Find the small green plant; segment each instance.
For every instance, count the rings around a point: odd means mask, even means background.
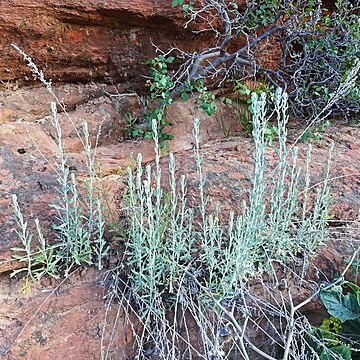
[[[56,245],[52,244],[48,244],[43,235],[40,225],[39,220],[35,218],[35,222],[38,241],[36,247],[32,242],[33,237],[28,228],[28,224],[24,217],[17,200],[17,196],[12,194],[12,202],[15,216],[18,227],[17,233],[22,244],[22,247],[18,247],[12,248],[13,256],[19,263],[23,263],[27,266],[15,270],[11,273],[11,277],[20,274],[25,273],[25,279],[23,287],[23,292],[26,293],[30,290],[30,282],[33,280],[37,280],[46,275],[56,278],[59,278],[58,265],[60,258],[56,256]]]
[[[194,82],[189,83],[189,87],[185,87],[185,89],[182,95],[185,94],[197,92],[197,97],[195,98],[195,102],[199,108],[200,108],[209,116],[213,115],[217,111],[217,107],[215,103],[215,95],[211,92],[208,89],[205,85],[203,80],[200,79]]]
[[[321,141],[322,140],[322,136],[325,132],[327,127],[331,126],[331,122],[328,120],[325,121],[316,126],[316,128],[314,132],[309,129],[306,130],[302,135],[300,139],[301,141],[305,142],[309,140],[317,141]]]
[[[146,113],[147,130],[142,134],[145,139],[152,139],[153,135],[152,122],[155,118],[157,125],[157,129],[161,145],[163,145],[165,141],[174,139],[172,135],[164,132],[164,128],[170,124],[165,117],[167,107],[172,104],[171,91],[174,85],[169,74],[168,65],[174,61],[174,57],[166,57],[161,55],[146,61],[146,64],[150,66],[150,79],[146,82],[151,94],[151,99],[155,100],[156,103],[154,108]]]
[[[341,283],[320,291],[320,298],[331,317],[325,319],[320,327],[314,330],[312,335],[314,339],[311,342],[312,346],[309,351],[316,351],[321,360],[330,360],[340,358],[346,360],[350,360],[359,359],[360,347],[360,288],[354,283],[347,281]],[[344,294],[345,288],[347,292]]]
[[[82,127],[84,138],[83,142],[86,156],[86,163],[88,171],[88,177],[85,184],[86,192],[84,196],[79,195],[76,179],[74,174],[70,174],[66,156],[63,149],[61,128],[56,111],[56,104],[52,103],[53,126],[56,130],[56,139],[58,146],[58,160],[56,164],[59,185],[58,190],[59,195],[57,201],[50,205],[55,209],[57,216],[57,223],[54,227],[55,233],[58,240],[58,247],[57,251],[65,270],[65,275],[68,275],[70,270],[76,266],[93,264],[97,261],[100,269],[102,268],[101,259],[106,256],[107,252],[104,236],[104,225],[101,202],[96,193],[95,184],[96,178],[95,163],[95,159],[92,153],[89,133],[87,124],[85,121]],[[95,260],[94,255],[94,249],[100,258]]]
[[[126,132],[128,137],[131,138],[135,138],[139,136],[141,131],[140,129],[135,127],[136,123],[138,122],[138,118],[132,113],[130,112],[126,112],[124,116],[125,118]]]
[[[163,147],[166,141],[174,139],[172,135],[164,131],[165,127],[170,124],[166,117],[166,111],[173,101],[173,90],[175,85],[167,67],[174,62],[175,58],[171,56],[160,55],[145,62],[150,66],[150,78],[146,83],[151,94],[151,99],[155,101],[155,106],[145,114],[147,130],[134,129],[133,135],[140,135],[147,139],[153,139],[153,120],[156,120],[158,137],[160,142],[160,146]],[[209,116],[213,115],[217,109],[215,102],[215,96],[205,85],[203,80],[199,79],[198,81],[186,82],[179,96],[185,101],[191,96],[195,94],[195,103],[200,108]]]
[[[96,194],[95,184],[96,178],[94,160],[91,149],[87,124],[83,123],[84,145],[86,156],[86,162],[88,170],[88,177],[85,183],[85,195],[80,196],[75,175],[70,173],[63,147],[61,128],[56,109],[56,105],[53,101],[51,105],[53,123],[56,133],[56,139],[58,147],[58,159],[55,164],[59,185],[57,189],[58,197],[50,206],[54,208],[56,213],[56,221],[53,227],[56,240],[49,244],[42,233],[39,221],[35,219],[36,228],[39,245],[33,250],[32,238],[17,201],[17,197],[13,195],[13,206],[19,230],[17,232],[24,248],[13,248],[14,258],[27,264],[26,268],[16,269],[11,276],[26,271],[26,283],[30,280],[39,280],[42,276],[47,275],[58,278],[61,270],[68,276],[71,270],[78,266],[96,264],[100,271],[103,267],[103,259],[107,256],[109,249],[104,237],[105,223],[101,201]]]
[[[21,54],[32,72],[45,86],[47,90],[55,100],[51,104],[52,124],[55,130],[55,137],[57,145],[57,159],[54,165],[58,182],[57,197],[50,206],[55,210],[55,216],[56,220],[52,227],[54,237],[51,242],[47,241],[43,235],[39,221],[35,220],[36,229],[39,246],[32,243],[33,236],[28,229],[27,223],[22,214],[15,195],[13,197],[13,204],[15,216],[18,227],[18,234],[23,247],[13,248],[14,257],[27,266],[13,271],[13,276],[22,272],[26,272],[25,284],[27,288],[30,280],[37,280],[46,274],[57,278],[62,271],[67,277],[72,269],[79,266],[96,264],[99,269],[103,269],[103,261],[109,250],[104,234],[105,224],[102,204],[97,192],[96,183],[95,157],[98,139],[97,137],[93,152],[87,122],[83,123],[80,132],[73,122],[62,103],[53,91],[51,81],[46,80],[43,72],[39,70],[31,58],[15,45],[11,45]],[[88,172],[84,190],[80,195],[75,175],[70,170],[64,149],[60,122],[58,116],[56,103],[61,107],[81,140],[86,154],[85,162]]]
[[[241,124],[243,132],[246,136],[250,136],[253,131],[253,126],[254,106],[252,94],[261,95],[259,94],[263,93],[267,94],[268,100],[268,108],[270,112],[273,106],[271,92],[271,88],[265,84],[259,82],[252,90],[245,84],[239,81],[235,81],[234,90],[236,99],[237,107],[237,112],[240,124]],[[275,140],[278,134],[278,128],[274,125],[269,125],[265,130],[264,135],[268,140],[270,144]]]
[[[105,222],[102,202],[96,187],[95,157],[98,140],[97,136],[95,144],[91,145],[88,124],[84,121],[80,130],[78,129],[67,112],[65,107],[53,91],[51,80],[47,80],[44,74],[27,54],[22,51],[16,44],[11,45],[23,57],[34,76],[40,80],[55,101],[51,101],[51,122],[55,131],[55,138],[57,145],[57,157],[54,163],[54,168],[58,185],[56,189],[58,195],[50,205],[55,211],[55,221],[52,225],[52,237],[50,241],[43,234],[39,220],[35,219],[36,234],[38,240],[37,244],[33,244],[33,234],[29,231],[27,222],[22,213],[15,194],[12,197],[15,219],[18,227],[17,231],[22,247],[16,247],[12,249],[14,258],[27,265],[13,271],[11,277],[25,272],[25,280],[23,289],[26,293],[29,289],[31,281],[38,280],[47,275],[58,279],[61,273],[68,277],[71,271],[80,266],[96,265],[100,271],[104,266],[103,262],[109,251],[109,247],[105,238]],[[77,181],[75,175],[70,170],[64,149],[61,124],[57,112],[57,105],[61,108],[81,141],[85,152],[85,163],[88,172],[84,187],[79,194]]]

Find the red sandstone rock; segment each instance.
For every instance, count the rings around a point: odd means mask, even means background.
[[[84,359],[89,360],[101,358],[101,342],[103,346],[103,351],[107,350],[118,307],[114,306],[107,310],[104,298],[104,290],[100,285],[103,274],[90,269],[81,273],[77,271],[70,276],[67,280],[60,282],[45,280],[38,284],[32,283],[28,295],[21,295],[21,288],[23,283],[22,279],[11,279],[6,275],[0,275],[0,358],[8,360],[18,360],[22,359],[33,360],[45,360],[62,359],[77,360]],[[132,345],[131,327],[122,322],[117,324],[113,340],[117,347],[116,353],[120,352],[119,348],[126,353],[130,353]],[[129,332],[127,340],[123,337],[124,331]],[[116,350],[110,347],[110,353]],[[123,316],[121,311],[119,316]]]
[[[189,50],[194,46],[195,42],[190,31],[183,29],[181,12],[171,6],[171,1],[165,0],[152,1],[148,0],[117,0],[113,1],[95,0],[71,0],[65,2],[61,0],[40,0],[35,3],[29,0],[3,0],[1,4],[0,21],[0,80],[4,82],[9,81],[16,81],[20,84],[34,79],[17,52],[11,48],[12,42],[16,44],[36,61],[39,67],[43,69],[48,77],[56,81],[87,82],[106,78],[112,81],[127,83],[131,89],[143,85],[143,79],[138,75],[146,73],[143,63],[145,58],[154,56],[155,50],[151,42],[166,48],[176,40],[177,44]]]
[[[55,85],[54,90],[69,112],[73,125],[59,107],[59,116],[63,125],[65,146],[69,153],[71,163],[81,178],[84,174],[84,155],[80,140],[75,135],[83,120],[88,121],[93,140],[101,122],[103,131],[99,142],[98,155],[103,183],[111,203],[116,197],[121,200],[124,169],[140,151],[144,154],[144,162],[152,161],[154,156],[151,142],[122,141],[125,134],[124,113],[133,109],[131,104],[118,102],[104,93],[113,89],[102,85],[103,81],[121,82],[116,91],[127,92],[142,87],[144,80],[141,75],[147,72],[143,65],[144,58],[155,55],[151,41],[165,49],[172,43],[190,51],[202,43],[182,27],[183,19],[168,0],[76,0],[40,0],[36,2],[27,0],[2,0],[0,18],[0,79],[3,83],[0,96],[0,356],[7,360],[20,359],[35,360],[60,358],[78,360],[100,358],[100,342],[104,313],[103,289],[99,285],[103,275],[93,270],[86,270],[81,276],[77,272],[55,292],[51,294],[57,284],[49,280],[33,285],[27,296],[21,294],[22,279],[9,279],[9,272],[20,265],[11,259],[11,247],[18,245],[11,205],[11,194],[17,194],[21,206],[32,228],[34,218],[39,217],[45,229],[50,229],[53,221],[51,208],[47,206],[54,198],[57,182],[51,165],[56,151],[49,115],[50,97],[42,87],[22,88],[23,84],[34,83],[31,73],[10,44],[15,43],[31,56],[50,78],[56,81],[86,83],[82,85]],[[239,128],[234,115],[220,105],[220,112],[210,119],[197,111],[192,104],[178,101],[169,109],[170,131],[176,136],[170,146],[177,154],[177,174],[186,174],[191,189],[196,189],[196,172],[192,157],[192,120],[195,115],[201,117],[204,166],[207,179],[207,191],[211,196],[210,207],[220,200],[224,214],[231,209],[239,210],[239,205],[251,183],[253,143],[242,136],[226,140],[224,135],[235,136]],[[334,162],[332,169],[333,207],[331,211],[338,224],[359,219],[360,199],[360,130],[334,127],[329,129],[322,142],[315,144],[312,166],[314,183],[321,181],[328,153],[327,147],[329,140],[335,141]],[[347,240],[359,240],[359,231],[355,228],[351,231],[340,235],[339,239],[322,248],[315,264],[330,281],[337,269],[343,268],[346,260],[353,250]],[[116,342],[117,347],[129,355],[133,339],[128,326],[125,330],[120,322],[118,331],[128,334],[126,343]],[[106,332],[108,337],[117,310],[115,306],[110,312]],[[313,303],[306,309],[315,315],[319,313],[319,303]],[[296,297],[298,301],[311,293],[308,288]],[[306,144],[300,144],[300,159],[304,159]],[[269,163],[274,162],[269,151]],[[113,356],[119,356],[119,350],[115,350]],[[313,280],[319,280],[314,273]]]

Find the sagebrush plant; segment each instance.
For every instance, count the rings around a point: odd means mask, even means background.
[[[274,96],[274,114],[266,114],[266,95],[253,95],[253,137],[255,142],[253,185],[248,194],[248,201],[242,204],[241,214],[236,214],[232,211],[225,222],[219,219],[220,206],[214,211],[208,211],[208,200],[200,150],[199,119],[194,119],[194,154],[198,178],[198,193],[197,204],[189,205],[185,176],[178,178],[175,174],[176,163],[173,154],[169,158],[168,191],[163,184],[156,119],[153,123],[156,159],[154,167],[147,165],[144,169],[139,154],[137,170],[128,170],[128,190],[124,199],[126,212],[124,265],[115,271],[125,271],[127,282],[117,275],[111,283],[110,299],[117,298],[138,315],[143,331],[135,334],[135,356],[143,358],[150,353],[160,359],[176,359],[182,354],[187,358],[228,358],[237,354],[248,360],[246,346],[259,353],[263,352],[243,335],[241,341],[235,336],[229,347],[219,343],[224,332],[237,332],[236,325],[226,320],[228,305],[233,304],[239,313],[247,313],[234,305],[239,301],[245,302],[246,307],[253,307],[248,302],[250,295],[245,293],[247,281],[264,273],[271,273],[276,265],[285,263],[300,256],[314,256],[317,247],[325,241],[329,194],[328,180],[330,160],[324,176],[324,181],[317,191],[315,200],[311,201],[310,176],[311,149],[309,145],[306,163],[302,172],[297,159],[297,150],[286,145],[288,112],[287,95],[279,89]],[[278,166],[270,172],[266,160],[267,139],[265,132],[269,116],[275,115],[278,121],[279,143],[275,147],[278,158]],[[186,326],[185,313],[191,314],[199,331],[200,345],[193,342],[182,326]],[[261,307],[274,314],[277,309],[270,304]],[[295,349],[280,341],[280,346],[295,354]],[[167,316],[170,308],[175,313],[173,320]],[[284,316],[285,309],[278,309],[280,316]],[[294,343],[292,333],[289,342]]]
[[[248,80],[261,81],[269,86],[285,88],[288,93],[291,112],[298,117],[307,121],[320,121],[331,114],[340,114],[347,117],[356,117],[360,110],[359,83],[358,78],[360,67],[359,55],[360,45],[359,1],[335,0],[332,9],[327,9],[325,2],[301,0],[293,2],[281,0],[265,0],[260,2],[249,0],[243,2],[215,0],[173,0],[172,5],[181,7],[185,17],[185,27],[192,27],[194,33],[206,34],[214,41],[205,43],[202,49],[191,52],[183,51],[174,45],[171,55],[180,54],[184,60],[170,79],[175,84],[174,93],[180,93],[189,82],[204,80],[208,87],[220,87],[235,80],[244,81]],[[277,57],[270,61],[264,60],[264,53],[276,53]]]
[[[103,260],[107,256],[109,249],[104,236],[105,228],[105,222],[101,200],[96,185],[96,178],[95,161],[97,142],[92,145],[90,141],[90,136],[87,123],[83,122],[81,129],[77,129],[72,122],[77,134],[82,141],[86,156],[87,177],[84,189],[79,190],[75,174],[71,173],[63,143],[61,126],[57,111],[57,105],[63,106],[52,90],[51,81],[47,81],[42,71],[38,69],[30,57],[20,50],[17,46],[13,45],[20,53],[32,71],[46,87],[55,100],[51,104],[51,121],[55,131],[55,139],[57,146],[57,156],[53,166],[55,170],[58,184],[56,197],[50,205],[55,211],[55,221],[52,227],[54,238],[47,240],[42,233],[39,220],[35,218],[35,223],[39,246],[32,243],[33,235],[29,232],[28,227],[17,201],[17,197],[13,195],[13,205],[18,228],[18,234],[23,247],[13,249],[15,258],[27,264],[26,268],[15,270],[12,275],[25,271],[28,279],[38,279],[46,274],[57,278],[61,272],[67,276],[76,267],[84,265],[96,265],[100,271],[103,267]],[[67,110],[63,108],[65,115]]]
[[[30,281],[37,280],[46,275],[53,277],[57,279],[59,277],[58,270],[58,264],[60,259],[56,257],[54,252],[56,246],[48,244],[42,232],[40,225],[39,220],[35,218],[36,233],[38,242],[33,245],[33,234],[29,231],[27,221],[25,220],[18,202],[17,197],[14,193],[12,196],[12,201],[16,222],[18,228],[16,231],[21,241],[22,246],[12,248],[13,256],[20,264],[24,263],[25,267],[20,267],[19,269],[15,269],[11,274],[12,277],[18,274],[24,274],[25,278],[22,292],[27,293],[30,288]]]
[[[266,265],[266,258],[285,259],[300,252],[313,253],[319,242],[323,239],[327,216],[327,206],[329,198],[329,191],[326,180],[322,189],[318,191],[317,198],[313,205],[312,212],[308,213],[309,201],[308,195],[309,179],[309,168],[311,150],[309,146],[307,158],[307,163],[304,176],[306,180],[302,191],[304,195],[304,202],[300,203],[298,199],[300,183],[300,169],[297,162],[297,150],[289,151],[286,144],[287,132],[286,128],[287,120],[287,96],[278,91],[275,96],[274,107],[278,122],[279,144],[275,147],[278,158],[278,164],[276,169],[277,177],[266,177],[267,164],[265,155],[267,140],[266,133],[268,118],[273,116],[266,114],[266,100],[264,94],[259,99],[253,94],[254,115],[253,120],[254,125],[253,136],[255,145],[254,162],[255,167],[252,180],[253,186],[249,194],[249,203],[242,206],[242,215],[234,218],[234,214],[230,214],[228,235],[224,236],[220,227],[220,233],[213,237],[219,242],[217,247],[220,255],[222,248],[227,249],[227,236],[229,238],[232,255],[244,256],[241,261],[237,261],[228,269],[228,273],[236,274],[231,281],[223,281],[232,288],[234,279],[245,277],[249,270],[243,273],[237,268],[239,263],[243,264],[244,269],[250,269],[250,273],[255,270],[254,264],[258,264],[261,268]],[[200,189],[201,214],[205,222],[201,225],[204,229],[204,248],[208,249],[210,246],[206,243],[210,230],[213,231],[212,218],[216,219],[215,224],[218,222],[216,214],[210,215],[208,221],[205,214],[206,200],[202,194],[204,189]],[[202,181],[200,155],[196,152],[200,185]],[[227,261],[220,265],[216,271],[224,273],[231,262]],[[266,194],[270,194],[270,209],[266,213]],[[238,241],[234,247],[232,241]],[[301,216],[296,215],[300,210]],[[292,228],[296,222],[296,229]],[[325,179],[329,178],[327,172]]]

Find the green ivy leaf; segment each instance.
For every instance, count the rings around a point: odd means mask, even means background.
[[[350,293],[344,296],[342,293],[342,288],[340,286],[332,288],[332,290],[321,290],[320,297],[330,315],[339,318],[343,322],[349,320],[353,320],[359,318],[360,314],[360,307],[358,302],[356,296]]]
[[[183,5],[184,1],[185,0],[173,0],[172,2],[172,6],[174,6]]]

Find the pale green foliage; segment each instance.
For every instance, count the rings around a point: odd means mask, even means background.
[[[198,179],[198,194],[197,205],[189,206],[185,178],[175,176],[175,158],[171,154],[169,158],[168,192],[164,189],[160,161],[160,155],[155,120],[153,124],[156,158],[154,167],[148,165],[144,168],[139,154],[136,171],[128,169],[128,192],[125,199],[127,216],[125,265],[130,271],[131,291],[139,309],[139,315],[144,325],[144,332],[138,340],[139,348],[148,341],[157,344],[159,358],[171,358],[167,349],[175,351],[174,344],[177,333],[165,316],[168,306],[175,307],[176,311],[190,311],[198,323],[205,349],[204,354],[211,354],[217,349],[215,342],[218,336],[214,333],[216,326],[206,315],[225,301],[231,301],[242,295],[243,281],[266,272],[271,272],[273,262],[285,263],[299,255],[313,256],[316,249],[326,238],[327,209],[329,200],[328,168],[325,175],[325,180],[318,188],[315,202],[310,201],[310,175],[309,170],[311,147],[308,148],[307,159],[304,169],[298,164],[297,150],[286,145],[287,95],[278,90],[275,96],[274,112],[267,115],[265,95],[254,96],[253,137],[255,142],[253,185],[248,194],[248,201],[242,204],[241,215],[231,211],[227,221],[220,221],[221,206],[214,211],[208,211],[208,198],[206,194],[206,178],[203,173],[200,146],[199,119],[194,120],[194,134],[195,142],[194,153]],[[279,143],[274,147],[279,162],[275,169],[269,169],[266,159],[267,141],[266,132],[268,118],[277,116]],[[164,344],[169,332],[173,334],[172,344]]]
[[[57,132],[58,155],[57,170],[59,186],[58,189],[59,194],[58,199],[52,206],[56,211],[57,217],[57,223],[54,227],[55,232],[59,242],[58,249],[58,253],[65,267],[65,274],[68,274],[70,270],[76,266],[83,265],[90,265],[97,261],[100,269],[102,268],[101,259],[108,252],[103,238],[104,232],[104,223],[101,205],[96,195],[95,182],[96,172],[95,174],[94,157],[92,156],[87,123],[83,123],[84,144],[88,174],[86,185],[86,192],[84,196],[80,196],[78,192],[76,180],[74,174],[70,174],[66,157],[64,153],[61,135],[61,128],[59,123],[54,102],[52,108],[53,120],[53,124]],[[94,250],[98,255],[98,260],[94,259]]]
[[[26,271],[28,277],[32,277],[32,266],[33,256],[31,248],[32,236],[29,232],[27,222],[24,218],[17,200],[17,196],[13,194],[12,197],[12,201],[17,224],[18,226],[17,234],[22,244],[23,248],[17,247],[19,248],[12,248],[12,251],[18,252],[14,257],[20,262],[24,262],[28,265],[26,268],[18,269],[13,275],[19,272]]]
[[[17,200],[17,196],[13,194],[12,197],[12,202],[17,225],[18,227],[17,233],[22,244],[22,247],[16,247],[11,249],[14,253],[13,257],[21,263],[25,263],[26,266],[14,270],[11,275],[12,277],[20,273],[25,273],[25,280],[23,288],[23,292],[27,292],[29,289],[30,280],[39,280],[42,276],[47,275],[58,279],[58,270],[57,266],[60,259],[55,254],[56,245],[52,245],[48,244],[42,233],[40,226],[39,220],[35,219],[36,230],[38,243],[36,245],[32,243],[33,236],[29,231],[28,224],[25,220]]]
[[[26,268],[22,268],[14,271],[13,275],[26,270],[28,278],[37,280],[44,275],[58,277],[62,269],[67,277],[70,271],[78,266],[96,264],[99,269],[103,268],[102,262],[109,249],[104,238],[105,222],[101,202],[96,193],[95,183],[96,175],[94,161],[96,154],[92,155],[90,140],[87,124],[83,124],[84,144],[88,174],[84,194],[79,194],[75,175],[70,172],[63,146],[61,128],[54,101],[51,105],[52,117],[52,123],[56,132],[56,140],[58,148],[58,154],[55,166],[58,184],[57,190],[58,194],[57,198],[50,206],[54,208],[56,213],[56,219],[53,229],[56,239],[52,239],[51,244],[47,242],[42,233],[39,221],[35,219],[36,230],[39,244],[37,248],[33,250],[32,237],[19,207],[15,194],[13,198],[13,204],[19,230],[18,234],[23,246],[22,248],[13,248],[15,258],[27,264]]]
[[[98,137],[92,149],[87,122],[82,123],[82,135],[78,130],[62,103],[52,89],[52,83],[45,78],[44,74],[36,65],[30,57],[17,46],[13,44],[12,45],[21,55],[34,75],[41,81],[55,101],[51,103],[52,124],[55,131],[55,138],[57,145],[57,159],[54,164],[58,185],[57,190],[58,196],[50,206],[54,208],[56,213],[56,220],[52,227],[55,238],[47,241],[42,232],[39,220],[35,218],[36,231],[39,243],[37,247],[32,242],[32,236],[28,229],[28,225],[23,216],[15,195],[13,195],[13,205],[18,228],[17,232],[23,247],[13,248],[13,257],[22,263],[26,263],[26,267],[15,270],[12,276],[25,271],[27,275],[24,288],[28,289],[29,280],[37,280],[46,275],[59,278],[59,273],[63,271],[66,277],[76,267],[86,265],[96,265],[100,271],[103,267],[103,260],[108,255],[109,247],[104,237],[105,227],[105,222],[102,203],[96,188],[96,179],[95,160]],[[79,193],[75,175],[71,173],[64,150],[61,125],[58,117],[56,103],[62,109],[68,120],[72,125],[84,148],[86,156],[87,177],[84,190]]]
[[[253,138],[255,143],[253,185],[249,193],[249,202],[243,203],[241,216],[231,212],[228,220],[224,223],[219,220],[220,207],[214,212],[207,211],[207,198],[205,192],[205,179],[203,174],[199,138],[199,120],[194,119],[195,155],[199,185],[199,208],[189,208],[186,203],[186,184],[183,176],[176,182],[174,155],[169,156],[169,175],[170,193],[166,193],[162,187],[162,180],[159,149],[155,146],[156,156],[155,171],[148,164],[144,170],[141,165],[141,155],[139,155],[136,173],[129,169],[127,204],[129,223],[129,236],[127,244],[127,263],[132,268],[131,275],[137,292],[148,296],[157,291],[161,284],[162,291],[172,290],[174,286],[179,286],[179,279],[188,271],[201,274],[210,289],[221,297],[226,297],[237,291],[239,281],[265,268],[268,259],[285,260],[300,253],[313,254],[316,248],[325,239],[329,191],[327,180],[319,187],[315,202],[311,205],[309,201],[311,147],[308,148],[307,161],[303,175],[297,160],[297,148],[289,149],[286,144],[287,102],[286,95],[278,92],[276,97],[274,113],[278,120],[279,142],[275,148],[278,158],[277,168],[272,171],[268,169],[266,158],[266,137],[267,119],[264,96],[254,96]],[[155,124],[154,126],[155,144],[158,143]],[[305,201],[299,201],[300,191],[303,195]]]

